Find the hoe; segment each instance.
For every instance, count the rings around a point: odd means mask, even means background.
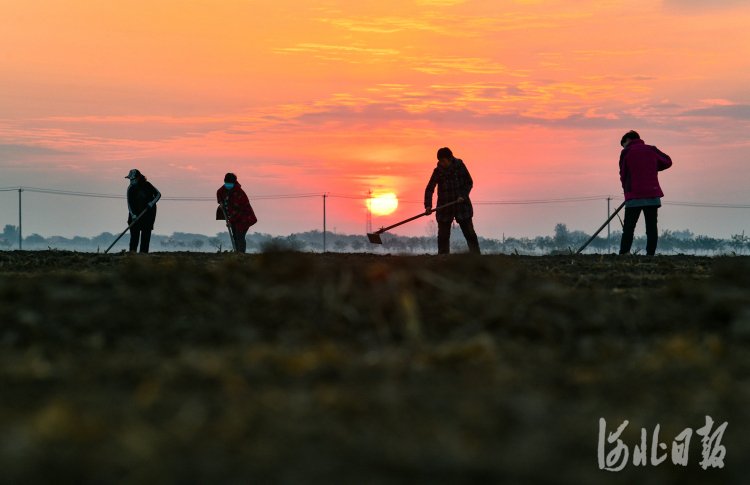
[[[426,215],[428,214],[425,212],[390,226],[382,228],[374,233],[368,233],[367,235],[370,243],[375,244],[382,244],[382,241],[380,235],[385,232],[391,229]],[[458,200],[435,208],[430,213],[440,210],[458,203]]]
[[[618,219],[619,217],[618,213],[625,205],[627,201],[623,201],[622,203],[615,211],[599,229],[590,237],[586,243],[581,246],[575,254],[580,254],[596,237],[607,225],[617,214]],[[624,229],[624,225],[620,218],[621,225],[622,223]]]

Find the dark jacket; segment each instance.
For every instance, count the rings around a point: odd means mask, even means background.
[[[133,227],[134,229],[145,230],[153,230],[157,210],[156,203],[161,197],[160,192],[150,183],[142,179],[138,183],[129,185],[127,191],[127,198],[129,214],[128,219],[128,225],[146,208],[150,208],[147,213],[143,215]]]
[[[645,198],[663,197],[664,195],[660,187],[658,179],[658,172],[669,168],[673,165],[671,158],[653,146],[646,145],[640,138],[631,141],[621,152],[619,164],[620,168],[620,177],[625,196],[625,200]]]
[[[424,203],[426,209],[432,208],[432,199],[436,184],[438,196],[436,207],[455,201],[459,197],[464,197],[464,202],[435,212],[437,222],[450,222],[454,219],[459,220],[465,220],[473,217],[473,208],[469,196],[473,186],[473,181],[465,165],[461,159],[454,158],[450,166],[446,169],[442,168],[439,163],[435,169],[426,188]]]
[[[251,226],[257,222],[257,219],[247,197],[246,193],[243,191],[239,182],[235,182],[233,189],[229,190],[223,185],[217,192],[217,202],[224,207],[228,215],[229,222],[239,231],[246,231]]]

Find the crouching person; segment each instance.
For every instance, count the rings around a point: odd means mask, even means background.
[[[242,189],[235,174],[231,173],[226,173],[224,180],[224,184],[217,192],[217,201],[224,210],[232,229],[231,231],[235,246],[237,252],[246,253],[246,235],[250,227],[257,222],[257,219],[246,194]]]

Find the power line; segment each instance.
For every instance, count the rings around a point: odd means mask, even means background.
[[[600,195],[566,198],[532,199],[506,200],[472,200],[473,205],[522,205],[585,202],[600,200],[606,200],[608,196]],[[376,198],[367,195],[349,194],[330,192],[310,192],[308,193],[276,194],[270,195],[258,195],[248,196],[248,200],[269,200],[292,199],[321,197],[324,193],[327,197],[344,199],[361,200]],[[29,192],[56,195],[113,199],[125,199],[126,195],[107,194],[31,187],[1,187],[0,192],[6,192],[22,190]],[[662,205],[713,208],[750,209],[750,205],[741,204],[709,203],[678,201],[664,201]],[[160,200],[167,201],[198,201],[213,202],[217,200],[213,197],[165,197]],[[423,203],[423,200],[409,199],[397,199],[399,203]]]
[[[123,195],[102,194],[94,193],[67,191],[48,189],[35,188],[23,187],[24,191],[36,193],[52,194],[57,195],[79,196],[84,197],[102,198],[117,199],[123,199],[127,196]]]
[[[606,200],[607,196],[588,196],[584,197],[567,198],[545,199],[516,200],[484,201],[471,202],[477,205],[515,205],[538,204],[558,203],[575,202],[580,202],[602,200]]]
[[[665,205],[684,206],[693,207],[716,208],[725,208],[746,209],[750,208],[750,205],[733,204],[713,203],[696,203],[688,202],[671,201],[661,203]]]
[[[98,198],[121,199],[125,199],[126,195],[105,194],[97,193],[70,191],[29,187],[23,187],[24,191],[39,193],[58,195]],[[254,200],[276,199],[295,198],[302,198],[319,197],[323,193],[300,193],[298,194],[288,194],[270,195],[250,196],[249,199]],[[174,201],[216,201],[216,197],[162,197],[161,200]],[[15,188],[2,188],[0,191],[18,191],[20,187]]]

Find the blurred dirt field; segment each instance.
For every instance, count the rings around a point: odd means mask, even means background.
[[[0,483],[153,484],[456,484],[747,483],[750,430],[750,257],[640,256],[385,256],[361,254],[269,253],[254,255],[196,253],[98,254],[55,251],[0,251]],[[599,470],[597,455],[600,417],[607,420],[607,434],[629,420],[621,438],[629,449],[629,463],[621,473]],[[695,434],[708,416],[728,426],[720,444],[726,448],[723,469],[701,468],[701,438]],[[647,429],[649,462],[655,425],[668,458],[658,466],[633,466],[633,451]],[[694,429],[687,467],[671,463],[672,440],[687,427]]]

